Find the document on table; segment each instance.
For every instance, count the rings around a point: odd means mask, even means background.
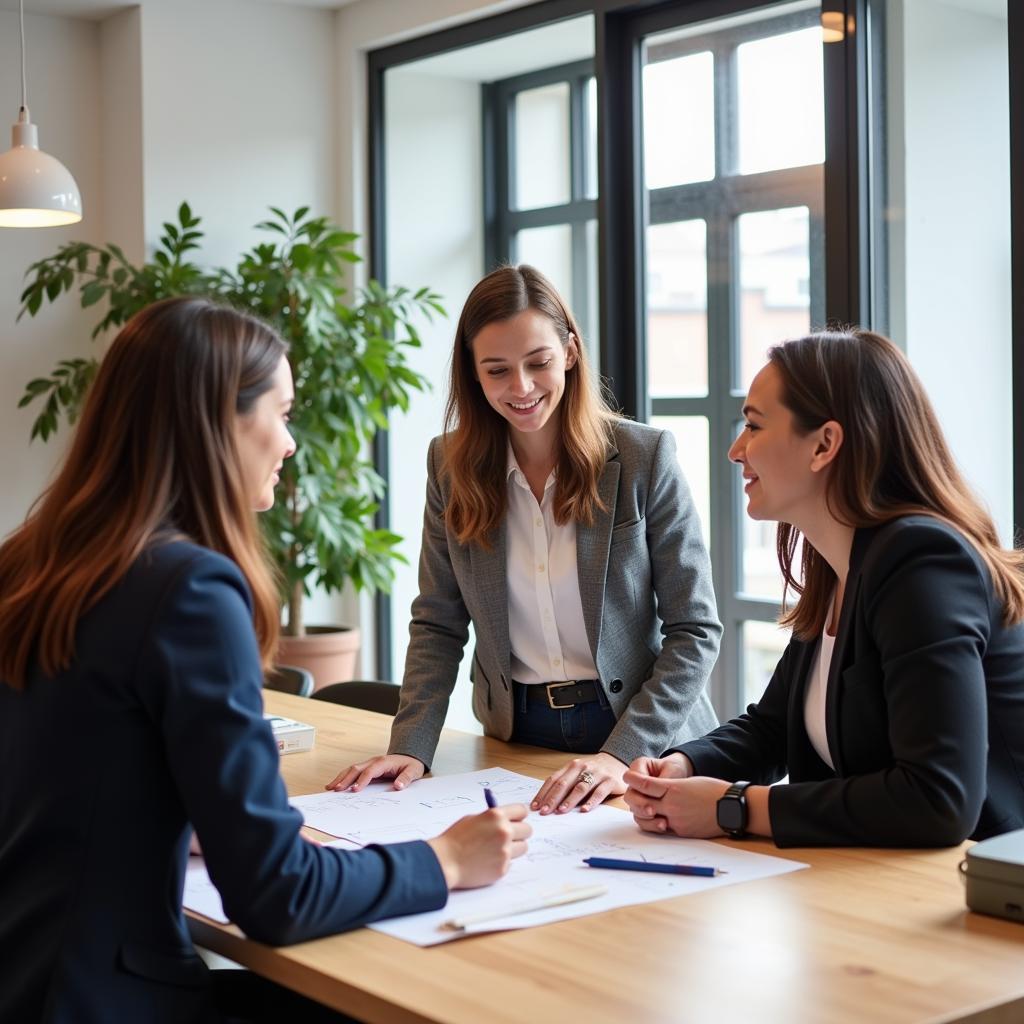
[[[228,923],[228,919],[224,912],[220,895],[209,877],[204,860],[201,856],[190,856],[184,882],[182,903],[184,908],[198,913],[218,923]],[[340,839],[323,845],[345,849],[358,849],[360,845],[347,840]]]
[[[534,831],[525,856],[514,861],[508,874],[491,887],[452,893],[444,909],[380,922],[369,927],[417,945],[427,946],[482,932],[529,927],[793,872],[808,865],[705,841],[652,835],[640,831],[626,811],[602,806],[590,812],[528,817]],[[430,838],[464,815],[484,810],[483,787],[489,785],[501,803],[529,801],[540,786],[537,780],[499,769],[418,781],[401,793],[376,784],[357,794],[319,794],[290,801],[304,813],[307,825],[365,843]],[[666,863],[711,866],[728,873],[710,878],[591,868],[581,862],[588,855]],[[513,914],[457,930],[445,926],[450,921],[509,910],[556,897],[570,889],[596,885],[606,886],[608,892],[598,897],[524,913]]]
[[[421,780],[402,791],[393,790],[390,783],[374,783],[359,793],[327,792],[291,798],[290,803],[302,813],[307,825],[333,836],[348,838],[361,844],[397,842],[432,838],[460,818],[486,810],[484,789],[489,787],[499,804],[529,803],[540,787],[538,780],[502,769],[494,769]]]

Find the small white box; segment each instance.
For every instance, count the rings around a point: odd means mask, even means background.
[[[287,718],[265,713],[264,718],[271,726],[280,753],[285,754],[304,751],[312,749],[315,737],[315,726]]]

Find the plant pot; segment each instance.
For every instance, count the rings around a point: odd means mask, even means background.
[[[281,636],[277,660],[279,664],[296,666],[307,669],[314,676],[314,690],[338,682],[354,679],[356,663],[361,642],[360,630],[356,627],[334,626],[310,626],[303,637]]]

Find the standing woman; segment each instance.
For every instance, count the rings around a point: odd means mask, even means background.
[[[680,471],[671,433],[621,419],[607,408],[589,370],[576,321],[553,287],[535,268],[504,266],[482,279],[468,296],[456,333],[444,435],[431,442],[418,596],[414,603],[401,701],[387,753],[341,771],[327,788],[358,790],[376,777],[393,777],[397,789],[421,777],[432,761],[472,621],[477,642],[472,664],[473,710],[490,736],[578,754],[543,784],[531,806],[545,813],[591,807],[626,790],[621,777],[630,762],[706,732],[717,723],[705,689],[721,640],[708,559],[691,496]]]
[[[628,771],[626,800],[643,830],[701,837],[750,833],[773,837],[779,846],[822,845],[943,846],[1024,827],[1024,552],[1001,549],[992,519],[970,491],[955,464],[928,399],[908,360],[890,341],[868,331],[818,334],[778,345],[752,384],[743,413],[747,421],[729,456],[743,468],[750,517],[779,521],[778,552],[785,583],[800,599],[781,619],[794,634],[762,698],[742,716],[662,759],[641,759]],[[804,543],[800,571],[792,564],[799,536]],[[789,783],[769,786],[788,772]]]
[[[461,821],[435,840],[345,852],[304,842],[279,774],[277,746],[262,713],[261,678],[275,648],[279,608],[252,510],[270,508],[282,463],[295,449],[286,424],[294,393],[283,341],[260,321],[197,298],[165,300],[138,313],[121,331],[103,360],[63,467],[23,524],[0,547],[0,945],[5,954],[0,1021],[216,1021],[222,1008],[236,1020],[247,974],[219,971],[216,985],[192,947],[181,908],[183,879],[193,827],[229,918],[259,942],[293,943],[383,918],[443,907],[449,888],[492,882],[524,848],[526,807],[498,809]],[[314,1003],[296,1009],[268,984],[253,998],[259,1019],[322,1020]]]

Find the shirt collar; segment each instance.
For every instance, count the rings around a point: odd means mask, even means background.
[[[528,489],[529,484],[519,465],[515,455],[510,441],[507,442],[506,480],[512,480],[519,486]],[[553,469],[545,483],[545,492],[553,485],[556,475],[556,469]]]

